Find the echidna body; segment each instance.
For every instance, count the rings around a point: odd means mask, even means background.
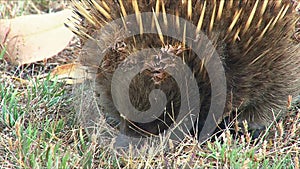
[[[176,1],[166,0],[115,0],[111,1],[89,0],[87,1],[74,1],[75,12],[84,20],[76,24],[73,31],[82,37],[83,41],[92,38],[96,39],[86,43],[81,59],[81,63],[97,71],[95,92],[100,96],[99,104],[106,116],[111,117],[121,122],[120,130],[130,135],[140,135],[147,133],[157,134],[163,129],[167,128],[172,122],[172,117],[159,116],[161,118],[150,123],[135,123],[121,116],[122,112],[117,111],[112,98],[111,83],[114,72],[120,64],[130,65],[133,61],[126,59],[128,55],[142,49],[149,48],[162,48],[168,51],[172,48],[172,53],[182,59],[191,69],[199,87],[200,103],[199,129],[201,130],[209,109],[211,96],[211,84],[206,70],[202,67],[206,57],[202,60],[194,59],[197,57],[184,43],[172,38],[150,34],[122,39],[122,31],[126,30],[126,26],[122,28],[116,27],[114,32],[103,32],[99,31],[103,26],[116,19],[123,18],[131,14],[139,14],[143,12],[170,14],[187,20],[195,25],[198,30],[206,34],[218,52],[225,71],[227,88],[226,105],[224,112],[224,117],[228,115],[238,113],[237,121],[247,120],[250,129],[260,129],[270,124],[280,113],[285,111],[289,95],[298,95],[300,90],[300,68],[299,45],[293,38],[295,27],[298,17],[291,1],[266,0],[219,1],[185,0]],[[139,111],[145,111],[150,108],[149,95],[153,89],[161,89],[167,96],[166,112],[170,115],[177,112],[180,107],[180,91],[175,81],[164,69],[164,65],[174,66],[168,61],[164,60],[164,53],[158,51],[156,56],[161,57],[144,56],[154,60],[158,59],[155,64],[146,66],[145,70],[132,79],[129,92],[131,102]],[[159,25],[163,29],[175,29],[182,30],[183,25],[170,26],[166,20],[165,25]],[[103,60],[99,58],[100,52],[106,52]],[[100,44],[114,44],[112,45],[98,45]],[[120,84],[125,83],[120,80]]]

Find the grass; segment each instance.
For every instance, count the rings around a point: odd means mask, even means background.
[[[48,78],[41,80],[30,80],[31,84],[26,87],[20,89],[15,87],[11,83],[3,82],[0,87],[1,91],[1,130],[1,144],[4,148],[2,155],[7,154],[5,161],[8,160],[11,165],[29,168],[36,168],[36,166],[47,166],[47,168],[51,168],[56,165],[55,161],[57,161],[60,156],[56,156],[61,150],[62,142],[60,138],[66,128],[66,123],[65,119],[62,119],[58,113],[61,113],[66,106],[69,105],[71,100],[66,98],[65,89],[61,88],[63,84],[53,82]],[[66,160],[68,154],[61,154],[62,156],[60,160]],[[37,156],[43,162],[41,163],[37,160]]]
[[[13,18],[13,17],[25,15],[30,14],[38,14],[52,12],[58,10],[60,7],[61,9],[60,5],[64,6],[69,1],[63,0],[6,0],[4,1],[0,1],[0,19],[7,18]]]
[[[130,149],[121,155],[110,146],[115,135],[115,131],[101,118],[94,133],[88,135],[83,126],[78,119],[76,114],[75,105],[79,95],[71,89],[79,87],[65,84],[48,75],[43,78],[39,78],[34,74],[32,69],[37,69],[37,75],[45,71],[39,64],[34,64],[16,68],[3,60],[4,53],[3,49],[0,53],[0,168],[126,168],[244,168],[292,168],[299,169],[300,164],[300,104],[295,104],[285,118],[273,124],[260,139],[251,140],[248,132],[238,138],[234,136],[227,130],[223,131],[219,136],[200,144],[193,138],[188,138],[183,142],[175,146],[168,139],[161,142],[166,143],[170,149],[158,145],[149,145],[138,150]],[[47,0],[43,1],[27,1],[23,3],[15,0],[15,5],[6,15],[12,16],[12,11],[19,15],[30,12],[31,7],[23,4],[34,3],[42,11],[49,11]],[[78,94],[84,96],[81,101],[91,97]],[[0,5],[0,9],[5,8]],[[139,155],[134,156],[135,152]]]
[[[274,139],[263,139],[252,141],[248,134],[236,138],[226,130],[218,137],[214,138],[214,141],[209,141],[199,145],[193,138],[188,139],[176,147],[168,151],[163,147],[157,146],[149,146],[144,149],[138,150],[139,154],[137,158],[132,155],[135,151],[129,151],[125,154],[121,156],[109,146],[106,144],[101,144],[101,132],[88,137],[83,129],[77,122],[72,104],[74,97],[68,85],[57,81],[47,76],[43,79],[29,79],[26,87],[12,79],[2,79],[0,87],[0,96],[1,100],[0,109],[1,118],[0,123],[0,155],[0,168],[115,168],[213,168],[217,167],[222,168],[299,168],[300,144],[300,113],[293,113],[289,118],[274,124],[267,134],[274,133]],[[109,127],[102,123],[99,129],[109,130]],[[283,122],[288,125],[284,126]]]

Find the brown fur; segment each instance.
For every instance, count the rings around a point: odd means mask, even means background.
[[[270,124],[278,114],[286,108],[288,96],[300,94],[300,67],[299,44],[292,39],[298,17],[290,1],[284,1],[280,4],[278,0],[269,0],[264,13],[261,12],[264,1],[259,1],[253,20],[245,33],[246,23],[255,4],[253,0],[233,1],[225,1],[223,12],[220,19],[215,15],[213,27],[210,31],[211,18],[215,7],[217,13],[220,4],[219,0],[215,5],[212,0],[207,2],[202,30],[211,40],[219,53],[225,69],[227,84],[227,105],[224,114],[238,110],[238,121],[247,120],[251,129],[259,129]],[[133,51],[149,47],[161,47],[162,45],[157,35],[146,35],[135,37],[135,42],[132,38],[122,39],[122,30],[116,28],[114,32],[99,33],[97,30],[101,28],[101,24],[120,18],[122,13],[118,1],[105,1],[106,5],[100,2],[103,7],[108,6],[111,18],[104,17],[92,4],[86,3],[90,10],[89,16],[100,23],[92,24],[84,20],[87,31],[79,27],[80,35],[86,40],[85,32],[97,39],[101,39],[100,43],[115,44],[115,46],[98,46],[92,42],[86,44],[80,59],[83,64],[89,66],[93,69],[97,68],[96,85],[95,92],[99,94],[100,100],[99,104],[106,115],[121,121],[120,129],[130,135],[139,135],[146,132],[158,134],[160,130],[168,127],[172,122],[171,118],[166,118],[162,115],[159,120],[146,124],[132,123],[120,117],[120,113],[116,109],[111,97],[111,79],[115,69],[123,61],[129,64],[130,60],[124,59]],[[147,97],[152,89],[158,88],[164,91],[168,97],[167,112],[170,113],[173,109],[178,110],[180,106],[180,93],[174,80],[161,68],[157,73],[155,67],[150,65],[148,69],[134,78],[130,87],[130,96],[132,104],[141,111],[149,110],[150,104]],[[200,69],[201,61],[195,60],[196,56],[189,50],[185,50],[177,57],[189,56],[184,59],[194,73],[198,84],[201,88],[200,93],[201,99],[200,130],[204,122],[210,105],[210,85],[207,72]],[[179,1],[164,1],[166,13],[177,15],[197,25],[204,2],[199,0],[192,0],[193,13],[190,19],[187,14],[187,2]],[[151,12],[155,8],[156,0],[140,0],[138,4],[140,12]],[[288,6],[286,14],[267,29],[264,35],[260,38],[262,33],[271,21],[276,19],[282,8]],[[135,13],[131,0],[123,0],[122,2],[128,14]],[[97,51],[106,50],[105,58],[100,64]],[[240,16],[232,30],[228,31],[233,21],[234,17],[241,10]],[[178,47],[179,42],[170,38],[168,44]],[[158,66],[162,67],[163,61],[161,60]],[[117,44],[126,44],[126,47],[121,46]],[[158,78],[156,73],[163,79]],[[87,16],[81,14],[83,18]],[[173,100],[173,108],[171,105]]]

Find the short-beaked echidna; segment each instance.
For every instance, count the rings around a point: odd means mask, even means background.
[[[81,63],[90,67],[91,71],[96,71],[95,82],[95,91],[99,97],[99,104],[104,114],[108,117],[112,117],[120,123],[120,130],[127,135],[142,135],[146,133],[158,134],[162,130],[166,129],[173,121],[181,106],[180,88],[177,81],[164,69],[170,67],[181,68],[164,55],[167,53],[171,53],[181,59],[190,69],[196,79],[200,96],[199,101],[199,131],[201,131],[206,119],[211,103],[211,85],[209,75],[204,65],[212,53],[206,52],[204,57],[199,60],[197,55],[186,42],[191,39],[196,39],[200,32],[206,35],[216,50],[225,72],[227,90],[226,99],[226,105],[221,119],[217,118],[216,124],[226,116],[237,117],[239,123],[246,119],[250,129],[260,129],[270,124],[280,113],[285,111],[289,95],[295,95],[299,94],[300,69],[299,44],[294,38],[295,28],[298,18],[294,2],[287,0],[216,0],[139,0],[97,0],[77,1],[73,0],[74,10],[80,18],[71,29],[80,36],[85,44],[80,59]],[[150,108],[149,95],[153,89],[160,89],[166,94],[167,100],[165,108],[165,113],[156,120],[148,123],[140,123],[131,121],[120,111],[116,107],[112,97],[112,89],[111,85],[113,76],[118,66],[122,65],[130,69],[140,60],[136,58],[126,58],[131,54],[146,48],[162,48],[155,52],[143,54],[146,59],[143,71],[136,75],[131,81],[128,94],[132,105],[139,111],[145,111]],[[179,23],[179,17],[195,25],[196,30],[195,37],[184,36],[191,31],[185,29],[185,24]],[[167,31],[178,31],[178,35],[183,36],[182,41],[162,34]],[[125,32],[133,25],[136,27],[130,29],[139,31],[141,35],[135,35],[131,37],[124,37]],[[157,33],[143,33],[146,25],[150,25]],[[152,16],[152,20],[144,21],[140,16],[145,12]],[[131,14],[135,14],[137,26],[126,19]],[[111,21],[122,18],[123,26],[117,26]],[[100,31],[109,24],[110,31]],[[175,16],[175,20],[169,20],[168,14]],[[117,83],[127,85],[122,79]],[[159,16],[162,22],[156,21]],[[201,44],[201,38],[197,43]]]

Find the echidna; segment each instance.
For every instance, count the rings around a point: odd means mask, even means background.
[[[179,0],[175,1],[167,0],[97,0],[77,1],[73,0],[74,10],[80,18],[71,29],[80,36],[85,44],[80,59],[81,63],[88,66],[96,73],[95,80],[95,92],[99,97],[99,104],[107,118],[112,118],[120,123],[119,128],[121,132],[131,136],[141,136],[145,134],[158,134],[169,127],[176,119],[182,106],[182,98],[190,96],[194,98],[194,93],[199,93],[198,101],[188,106],[188,111],[197,110],[199,115],[198,123],[199,131],[204,127],[211,105],[218,105],[212,103],[213,97],[223,98],[222,94],[218,95],[218,91],[212,95],[213,88],[212,81],[218,82],[217,76],[211,75],[206,66],[216,52],[223,68],[226,79],[225,84],[218,84],[227,88],[224,98],[225,107],[221,118],[215,117],[214,123],[218,124],[224,117],[236,118],[239,123],[246,120],[250,129],[261,129],[270,124],[280,113],[285,111],[289,95],[293,96],[299,94],[300,88],[300,50],[298,42],[294,38],[296,24],[298,20],[294,2],[287,0],[267,0],[263,1],[257,0]],[[112,87],[113,81],[127,89],[127,84],[130,102],[138,111],[145,112],[160,102],[155,101],[157,94],[153,96],[154,100],[149,99],[151,92],[155,89],[159,89],[165,93],[166,97],[164,113],[151,122],[140,122],[131,120],[123,110],[117,109],[116,104],[124,104],[129,102],[120,103],[125,98]],[[182,60],[190,69],[198,87],[184,95],[180,91],[182,86],[172,75],[171,70],[183,71],[182,65],[175,62],[176,58]],[[114,75],[121,66],[125,74],[136,67],[140,64],[141,71],[131,78],[128,85],[127,77],[120,78],[114,81]],[[203,37],[204,33],[215,50],[206,50],[210,47]],[[176,32],[181,39],[174,38],[165,32]],[[156,50],[140,53],[138,51],[152,48]],[[200,57],[193,47],[203,51]],[[189,23],[193,24],[195,29],[187,29]],[[150,16],[148,20],[142,17],[144,13]],[[139,33],[128,37],[133,30]],[[118,98],[118,103],[113,98],[114,93]],[[127,19],[132,13],[136,18]],[[188,74],[178,74],[190,78]],[[156,32],[149,33],[148,28]],[[115,20],[123,21],[119,24]],[[169,55],[176,55],[175,59]],[[183,20],[187,22],[179,22]]]

